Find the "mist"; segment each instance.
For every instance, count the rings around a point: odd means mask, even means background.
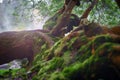
[[[25,0],[0,0],[0,32],[13,31],[29,30],[40,29],[42,29],[42,27],[45,22],[49,17],[47,15],[46,17],[39,14],[39,10],[35,9],[30,9],[31,5],[32,4],[27,4],[26,6],[22,6],[22,2]]]

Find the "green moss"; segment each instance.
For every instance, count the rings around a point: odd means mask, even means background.
[[[75,17],[74,16],[70,16],[70,19],[75,19]]]
[[[64,61],[65,60],[59,57],[54,57],[53,59],[45,62],[43,62],[39,64],[41,69],[39,70],[38,75],[42,76],[39,78],[42,80],[44,78],[45,79],[50,78],[50,77],[51,73],[50,75],[51,71],[55,72],[53,71],[59,70],[59,68],[61,68],[63,64]]]
[[[60,15],[59,13],[57,14],[54,15],[54,16],[47,20],[43,26],[43,29],[52,30],[57,23],[57,20]]]
[[[79,37],[73,37],[73,38],[68,41],[70,42],[67,42],[67,47],[70,49],[73,44],[78,38]]]
[[[94,37],[96,38],[92,40],[92,44],[96,45],[95,46],[95,47],[99,46],[104,43],[107,42],[112,42],[113,40],[108,34],[106,35],[101,35]]]
[[[65,37],[56,42],[51,49],[47,49],[45,45],[42,46],[43,50],[41,55],[39,54],[40,57],[38,58],[36,62],[37,66],[36,65],[35,69],[37,68],[38,70],[37,79],[42,80],[73,80],[84,79],[89,80],[89,78],[93,75],[91,74],[96,74],[96,69],[99,69],[99,66],[102,65],[111,65],[108,56],[111,51],[112,53],[112,46],[116,45],[111,41],[113,41],[111,37],[108,35],[101,35],[97,36],[92,40],[88,42],[86,41],[88,41],[87,37],[82,34],[81,35],[70,37],[72,38],[66,37]],[[77,50],[73,45],[78,41],[86,43],[84,44],[82,44]],[[46,62],[45,57],[47,56],[51,56],[49,55],[53,56],[48,60]],[[94,51],[94,52],[91,51],[95,50]],[[58,55],[61,54],[63,55]],[[44,54],[44,58],[43,56]]]
[[[0,76],[1,78],[0,79],[5,80],[3,79],[9,80],[10,75],[11,77],[11,79],[15,79],[19,77],[21,77],[23,79],[27,79],[26,75],[27,77],[26,72],[26,71],[23,67],[22,69],[0,69]]]
[[[51,80],[70,80],[66,78],[65,77],[62,73],[61,73],[58,71],[54,71],[56,72],[52,73],[50,78],[48,79]]]
[[[67,50],[69,51],[64,52],[64,55],[62,57],[64,60],[64,64],[67,65],[70,63],[71,59],[71,51]]]
[[[56,25],[56,22],[50,21],[48,21],[48,23],[47,21],[43,27],[43,29],[48,29],[49,30],[53,29],[54,25]]]
[[[107,42],[103,44],[96,49],[95,52],[96,55],[109,55],[107,53],[111,52],[112,50],[113,43]]]

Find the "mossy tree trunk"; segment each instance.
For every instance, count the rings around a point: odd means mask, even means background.
[[[65,5],[65,9],[63,13],[59,18],[57,21],[57,23],[54,28],[51,32],[52,35],[55,36],[60,36],[61,32],[61,30],[64,26],[65,27],[69,20],[70,15],[72,11],[72,10],[76,4],[77,2],[77,0],[72,1],[74,0],[70,0],[69,4],[67,5]]]
[[[59,13],[63,14],[58,18],[57,23],[54,27],[52,31],[51,32],[52,35],[55,36],[61,36],[62,34],[62,28],[66,26],[66,25],[69,21],[70,15],[72,11],[72,10],[77,3],[78,0],[70,0],[69,4],[68,2],[67,4],[66,1],[63,7],[58,13]],[[93,2],[91,4],[85,11],[81,17],[81,19],[87,18],[89,14],[94,7],[98,2],[100,0],[93,0]]]

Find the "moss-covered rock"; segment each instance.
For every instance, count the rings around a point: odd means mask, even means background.
[[[40,60],[39,61],[37,57],[36,59],[37,59],[32,69],[32,71],[36,70],[37,73],[35,77],[33,77],[34,79],[41,80],[100,80],[98,79],[107,80],[114,80],[112,79],[118,80],[120,79],[119,75],[120,75],[119,69],[120,71],[120,64],[119,66],[120,60],[116,59],[114,58],[120,56],[120,51],[117,49],[113,47],[116,46],[120,46],[120,44],[115,42],[111,36],[107,34],[105,35],[100,35],[93,37],[95,38],[90,39],[85,36],[83,32],[79,31],[81,32],[74,32],[56,42],[51,49],[43,49],[42,54],[43,55],[38,55]],[[45,48],[45,45],[42,46]],[[116,61],[118,60],[118,62]]]
[[[119,36],[118,36],[107,34],[100,35],[92,37],[87,37],[83,31],[82,30],[80,31],[72,32],[68,35],[60,39],[61,38],[53,38],[54,41],[56,41],[54,45],[53,45],[52,41],[49,41],[49,38],[45,37],[42,33],[41,37],[37,35],[38,33],[35,32],[34,35],[32,34],[31,35],[22,33],[32,39],[34,43],[34,49],[37,49],[39,54],[37,54],[30,69],[30,73],[27,73],[27,71],[15,77],[16,76],[11,77],[14,79],[18,79],[20,75],[20,79],[24,79],[43,80],[97,80],[101,79],[106,80],[118,80],[120,79],[119,74],[120,76],[120,49]],[[5,74],[9,75],[10,73],[11,72],[6,73],[5,70],[1,75],[2,77],[4,73]],[[18,73],[13,71],[15,70],[11,70],[13,75]],[[5,76],[1,79],[5,79],[10,77],[9,76]],[[24,38],[22,38],[22,41],[20,40],[16,42],[22,42],[24,42]],[[6,43],[11,41],[8,40],[7,42],[5,38],[4,41],[5,39]],[[2,43],[3,46],[8,45]],[[13,39],[13,41],[15,37],[14,37],[10,39]],[[46,41],[43,40],[48,40],[48,42]],[[9,43],[12,44],[13,46],[13,43]],[[36,33],[37,36],[35,36]],[[34,38],[34,39],[32,38],[33,36]]]

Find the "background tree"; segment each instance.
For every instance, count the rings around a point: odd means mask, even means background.
[[[100,24],[113,26],[115,25],[119,25],[120,23],[120,18],[119,20],[120,16],[117,14],[120,14],[119,8],[116,3],[115,0],[100,0],[98,3],[90,13],[88,17],[88,20],[92,21],[94,20],[95,22],[99,22]],[[50,11],[48,12],[53,15],[59,10],[64,3],[64,0],[59,1],[53,0],[51,0],[51,4],[49,5],[45,4],[47,5],[43,7],[44,6],[40,6],[44,8],[43,9],[46,7],[48,8],[46,9]],[[79,15],[79,17],[80,17],[89,5],[90,4],[92,3],[90,2],[94,0],[89,1],[91,0],[81,0],[81,5],[79,7],[77,6],[73,9],[72,13]],[[44,10],[43,13],[45,12]],[[40,10],[42,10],[41,8]]]
[[[59,0],[61,1],[55,0],[23,0],[19,1],[15,0],[3,0],[3,3],[1,4],[0,2],[0,7],[1,5],[3,6],[3,4],[8,5],[6,6],[5,7],[8,12],[10,10],[11,11],[8,17],[7,18],[10,16],[15,16],[11,18],[15,21],[12,21],[11,19],[12,25],[13,23],[16,27],[16,25],[21,22],[26,23],[32,23],[33,17],[34,17],[33,12],[34,10],[38,10],[39,11],[39,15],[42,15],[43,18],[48,17],[50,17],[54,15],[64,4],[64,0]],[[119,25],[120,23],[120,10],[118,6],[117,7],[117,3],[119,6],[119,0],[100,0],[97,5],[93,8],[88,17],[89,22],[90,21],[93,21],[98,22],[103,25],[109,25],[109,27],[116,25]],[[80,18],[81,16],[91,3],[94,0],[80,0],[81,4],[82,5],[74,7],[73,11],[71,12],[79,16]],[[1,28],[5,28],[2,26],[4,26],[3,22],[5,21],[1,20],[0,19],[1,27]],[[14,6],[14,8],[10,9],[10,5]],[[5,13],[1,14],[1,18],[3,14],[7,14]],[[1,12],[3,12],[2,9],[1,10]],[[29,26],[31,25],[27,25],[25,26]],[[2,8],[1,6],[0,9],[1,8]]]

